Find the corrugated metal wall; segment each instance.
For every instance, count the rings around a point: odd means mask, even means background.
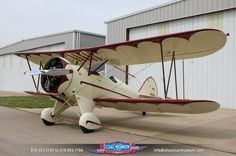
[[[12,54],[6,54],[7,53],[13,53],[17,51],[56,51],[68,49],[72,49],[82,47],[89,47],[101,45],[105,45],[105,36],[100,35],[96,35],[91,33],[86,34],[85,32],[75,31],[64,33],[55,35],[40,37],[32,39],[26,40],[23,42],[19,42],[1,49],[0,50],[0,54],[4,54],[6,55],[0,55],[0,71],[1,75],[0,80],[0,90],[17,91],[21,92],[25,90],[35,90],[32,80],[30,76],[25,76],[23,73],[28,70],[28,66],[26,60],[16,56]],[[38,68],[38,65],[31,63],[33,69]]]
[[[184,18],[199,15],[215,12],[228,9],[236,8],[236,0],[184,0],[180,1],[174,1],[174,2],[167,5],[150,9],[145,10],[145,11],[134,14],[113,20],[107,21],[107,44],[112,43],[124,41],[126,40],[126,29],[129,28],[145,25],[150,25],[150,24],[163,22]]]
[[[91,35],[89,34],[80,33],[80,46],[78,47],[82,48],[89,47],[93,47],[101,45],[105,45],[105,37]]]
[[[222,30],[226,33],[230,33],[226,46],[221,50],[219,52],[209,56],[197,59],[185,60],[185,85],[186,93],[185,91],[186,98],[201,99],[206,99],[215,100],[220,102],[221,106],[225,108],[236,108],[236,99],[234,95],[234,91],[236,88],[235,82],[236,78],[236,71],[235,67],[236,65],[235,61],[236,57],[235,51],[236,47],[234,41],[235,43],[236,29],[235,31],[236,23],[236,9],[225,11],[199,16],[158,24],[146,26],[130,29],[130,40],[135,39],[170,33],[178,32],[202,28],[214,28]],[[130,86],[138,89],[140,84],[144,81],[146,77],[151,76],[155,77],[157,81],[160,95],[163,97],[163,92],[162,73],[161,66],[158,62],[154,64],[147,64],[141,65],[129,66],[129,70],[131,74],[135,74],[137,78],[130,78],[129,81]],[[177,61],[178,83],[179,93],[182,98],[182,61]],[[172,83],[169,94],[170,97],[175,97],[175,92],[174,83]],[[167,63],[166,74],[170,65],[171,64]]]
[[[54,35],[38,37],[31,39],[22,40],[22,41],[6,46],[2,48],[0,48],[0,55],[17,52],[18,51],[23,51],[33,49],[39,47],[46,47],[49,45],[53,45],[61,43],[65,44],[64,45],[65,49],[70,49],[74,48],[72,44],[74,39],[72,36],[73,32],[66,32],[68,33],[63,33]]]
[[[233,94],[236,87],[234,81],[236,78],[236,70],[234,61],[236,57],[234,53],[235,49],[236,21],[236,15],[235,11],[236,5],[236,0],[184,0],[180,1],[176,1],[167,5],[150,9],[105,22],[107,23],[107,44],[126,41],[126,33],[128,28],[130,31],[129,39],[134,39],[146,37],[154,35],[183,31],[200,28],[215,28],[220,29],[231,34],[228,38],[227,45],[219,52],[211,56],[199,59],[185,61],[186,79],[186,97],[200,99],[204,98],[216,100],[220,102],[224,108],[236,108],[236,99]],[[154,77],[157,79],[158,83],[160,95],[163,96],[163,91],[161,89],[163,89],[161,68],[156,64],[152,64],[148,65],[140,65],[136,67],[130,67],[130,73],[140,73],[138,80],[130,80],[130,85],[138,89],[143,80],[148,76],[152,75],[154,70],[155,72]],[[107,75],[114,75],[124,81],[124,73],[114,69],[110,66],[106,66]],[[182,83],[181,62],[176,63],[180,73],[178,74],[179,86],[180,92],[182,89]],[[174,90],[170,89],[170,96],[174,96]]]
[[[0,83],[0,90],[16,91],[21,92],[27,90],[31,90],[31,91],[35,90],[33,82],[31,77],[29,76],[24,75],[24,72],[28,70],[29,70],[26,60],[22,58],[12,54],[8,54],[0,57],[0,70],[1,74]],[[37,48],[30,50],[31,51],[48,51],[63,50],[65,49],[65,45],[63,44],[56,44],[54,45],[49,45],[45,47]],[[33,69],[37,69],[39,68],[38,65],[31,63],[32,70]]]

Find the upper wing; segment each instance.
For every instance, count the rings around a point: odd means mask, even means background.
[[[42,64],[46,64],[48,61],[49,60],[54,57],[62,57],[69,61],[72,64],[79,64],[85,61],[85,66],[88,66],[91,59],[92,59],[92,65],[102,62],[103,60],[96,55],[98,54],[93,54],[91,58],[90,56],[91,52],[90,50],[92,50],[87,48],[85,49],[68,50],[64,51],[54,51],[36,52],[20,52],[14,53],[17,55],[25,59],[27,59],[34,63],[39,65]]]
[[[123,110],[137,111],[158,112],[179,113],[185,113],[192,114],[205,113],[217,110],[218,109],[220,105],[217,103],[213,101],[203,100],[186,100],[158,99],[125,99],[105,98],[95,98],[94,100],[97,104],[99,106],[110,107]]]
[[[16,53],[16,54],[25,58],[26,55],[28,55],[29,59],[34,62],[38,64],[47,60],[51,57],[55,56],[59,56],[63,57],[67,59],[73,64],[85,61],[88,56],[92,53],[92,64],[94,64],[107,60],[109,64],[116,65],[127,65],[148,63],[161,62],[161,48],[163,52],[163,57],[164,61],[168,61],[172,59],[173,52],[175,52],[175,59],[187,59],[201,57],[211,54],[217,51],[222,48],[225,44],[227,39],[226,34],[219,30],[213,29],[201,29],[199,30],[190,31],[160,36],[137,40],[119,43],[96,47],[55,52],[30,52]]]

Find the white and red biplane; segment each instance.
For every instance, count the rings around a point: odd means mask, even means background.
[[[78,118],[80,127],[84,133],[91,132],[97,129],[101,128],[101,123],[98,117],[93,113],[94,107],[110,107],[122,110],[148,112],[189,113],[187,114],[205,113],[217,110],[220,106],[217,102],[206,100],[200,100],[178,99],[178,94],[175,99],[168,98],[168,92],[170,75],[167,82],[165,76],[165,62],[171,61],[170,72],[174,66],[175,76],[176,79],[176,68],[175,61],[206,56],[211,54],[221,49],[225,45],[228,35],[217,29],[202,29],[191,31],[165,35],[137,40],[107,45],[90,48],[60,51],[36,52],[18,52],[17,55],[27,60],[30,71],[24,73],[27,75],[31,75],[36,89],[36,91],[27,91],[29,94],[49,96],[56,100],[54,108],[48,108],[43,110],[41,114],[42,121],[47,125],[52,125],[61,120],[60,114],[68,108],[75,105],[79,112]],[[163,73],[164,98],[159,98],[157,94],[157,87],[154,79],[150,77],[146,79],[139,91],[134,90],[124,83],[113,77],[107,78],[96,71],[105,64],[116,66],[152,63],[155,62],[161,62]],[[39,69],[35,70],[31,69],[30,61],[39,65]],[[39,92],[40,80],[42,89],[46,92]],[[36,81],[35,75],[39,75]],[[96,64],[96,68],[92,67]]]

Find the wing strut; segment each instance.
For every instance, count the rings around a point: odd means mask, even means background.
[[[35,79],[33,75],[32,74],[32,79],[36,90],[38,93],[38,87],[37,87]],[[25,55],[30,72],[32,70],[31,66],[29,62],[28,56],[26,55]]]
[[[121,72],[125,72],[124,73],[129,75],[134,78],[136,78],[136,77],[128,72],[127,72],[124,70],[114,65],[112,65],[113,67],[121,71]]]
[[[39,89],[39,84],[41,76],[41,74],[38,75],[37,85],[37,89],[36,89],[38,93]],[[41,70],[43,66],[42,63],[43,62],[41,62],[40,61],[39,70]]]
[[[88,72],[88,76],[90,76],[91,72],[92,65],[93,55],[94,52],[90,52],[90,53],[83,62],[80,66],[77,71],[79,71],[88,60],[89,60],[89,67]],[[105,61],[102,65],[106,63],[108,61]],[[97,67],[96,71],[98,69]],[[100,69],[100,66],[99,67]]]
[[[92,53],[90,53],[83,62],[80,66],[77,71],[79,71],[87,61],[89,58],[91,54]]]
[[[176,99],[178,99],[178,91],[177,80],[176,67],[175,53],[175,51],[173,52],[174,66],[175,79],[175,83],[176,95]]]
[[[98,66],[93,72],[95,72],[105,64],[109,61],[107,60],[106,60]]]
[[[183,99],[185,99],[185,71],[184,64],[184,60],[182,60],[182,66],[183,80]]]
[[[91,52],[90,56],[90,60],[88,72],[88,76],[90,76],[91,72],[92,61],[93,57],[93,52]]]
[[[176,62],[175,55],[175,51],[173,51],[172,57],[171,64],[169,72],[167,84],[166,85],[165,73],[165,69],[163,55],[163,50],[162,41],[160,45],[161,47],[161,58],[162,66],[163,80],[164,90],[165,100],[168,96],[169,87],[170,83],[171,75],[173,68],[174,65],[174,71],[175,83],[176,99],[178,99],[178,92],[177,77]]]
[[[163,53],[163,49],[162,40],[160,44],[161,52],[161,58],[162,66],[163,80],[164,90],[165,100],[167,97],[167,91],[166,87],[165,74],[164,62]]]
[[[167,85],[167,95],[168,93],[169,87],[171,75],[172,71],[171,73],[173,65],[174,60],[173,62],[174,58],[174,54],[173,52],[172,57],[171,64],[169,74]]]

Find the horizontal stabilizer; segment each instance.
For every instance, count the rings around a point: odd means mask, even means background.
[[[27,71],[23,74],[28,75],[45,75],[56,76],[60,76],[64,75],[71,74],[73,71],[69,69],[59,68],[58,69],[42,70],[37,69],[35,70]]]

